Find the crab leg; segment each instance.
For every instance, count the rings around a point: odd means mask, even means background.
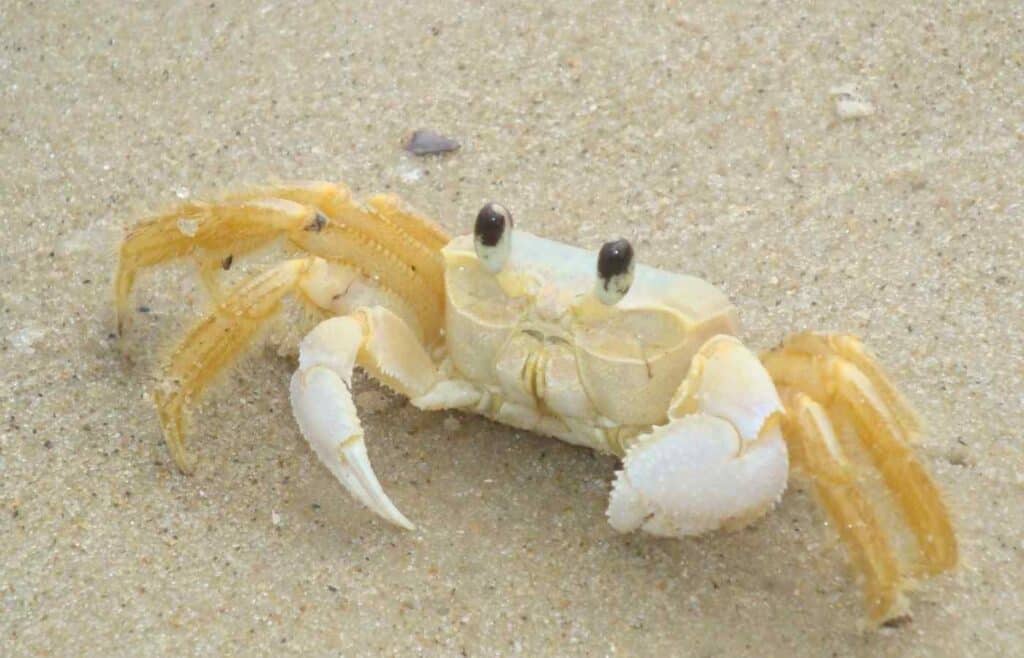
[[[784,395],[789,415],[786,435],[795,453],[807,457],[796,462],[810,475],[820,499],[850,549],[852,560],[866,576],[866,588],[873,619],[882,619],[899,613],[899,593],[905,585],[905,575],[933,575],[952,568],[957,563],[957,544],[950,519],[935,485],[915,457],[911,445],[919,431],[917,417],[855,336],[805,334],[797,335],[762,359]],[[912,536],[910,556],[887,543],[879,511],[905,524]],[[882,489],[869,477],[871,466],[881,474]]]
[[[365,206],[355,203],[344,186],[312,181],[255,188],[227,196],[217,203],[191,202],[139,223],[123,241],[115,287],[119,332],[125,327],[131,290],[138,270],[187,255],[198,259],[203,282],[215,297],[214,311],[196,325],[169,358],[155,396],[163,432],[172,456],[183,471],[191,470],[185,450],[185,414],[188,404],[251,343],[259,328],[274,314],[285,296],[296,291],[308,306],[332,313],[343,313],[352,307],[383,303],[398,310],[407,323],[401,325],[405,333],[416,333],[415,340],[394,339],[399,351],[395,358],[417,359],[402,348],[412,344],[424,355],[422,344],[435,345],[440,340],[443,303],[443,271],[439,248],[448,238],[434,223],[402,209],[393,197],[376,196]],[[323,258],[304,258],[288,261],[239,285],[226,298],[219,293],[217,270],[229,268],[235,256],[263,246],[284,235],[292,247]],[[400,391],[421,395],[426,391],[401,380],[402,367],[389,367],[383,358],[363,365]],[[463,390],[458,401],[443,385],[423,402],[440,405],[469,399]],[[384,318],[380,341],[391,337],[394,322]],[[360,315],[385,318],[383,310]],[[372,487],[366,482],[362,493],[371,493]]]
[[[303,251],[315,254],[331,261],[342,262],[356,269],[367,278],[372,278],[404,300],[414,310],[420,326],[416,329],[426,343],[434,343],[440,335],[443,312],[443,275],[437,251],[429,252],[421,245],[407,244],[408,236],[394,228],[384,227],[365,211],[353,207],[338,215],[332,215],[328,225],[319,233],[305,233],[292,236],[292,242]],[[380,240],[370,237],[360,227],[374,227],[375,231],[393,233],[392,237],[382,236]]]
[[[813,480],[815,493],[831,519],[843,542],[849,547],[851,558],[858,572],[864,575],[864,587],[869,617],[876,619],[897,615],[906,608],[900,590],[899,565],[886,534],[869,501],[858,486],[856,470],[845,454],[824,408],[803,393],[791,393],[784,398],[789,414],[783,427],[794,467],[810,475]]]
[[[155,400],[165,439],[172,456],[182,471],[189,472],[192,468],[185,451],[185,407],[191,400],[196,399],[213,379],[243,351],[263,323],[276,313],[283,297],[298,287],[313,263],[313,259],[297,259],[285,262],[266,272],[243,283],[211,313],[195,326],[172,354],[164,370],[162,380],[155,392]]]
[[[408,529],[414,527],[384,493],[370,464],[366,451],[363,432],[351,395],[352,368],[356,363],[396,391],[411,398],[423,396],[439,378],[436,368],[412,330],[392,312],[382,307],[361,308],[349,316],[326,319],[304,338],[300,346],[300,364],[291,381],[291,397],[293,412],[302,432],[320,459],[353,496],[387,521]]]
[[[342,262],[395,293],[415,310],[423,338],[432,343],[438,339],[443,298],[443,271],[439,249],[449,239],[435,223],[402,209],[394,198],[382,195],[371,198],[366,207],[353,201],[346,187],[323,182],[307,182],[255,188],[234,194],[217,203],[191,202],[138,224],[123,242],[115,286],[119,329],[122,333],[130,316],[128,310],[131,291],[138,269],[190,255],[197,257],[204,286],[220,301],[217,272],[230,266],[235,257],[265,245],[284,235],[294,248],[334,261]]]
[[[212,280],[210,273],[230,256],[250,251],[271,241],[283,233],[290,231],[319,230],[327,221],[315,208],[279,198],[264,198],[218,204],[194,203],[185,204],[165,214],[144,221],[131,230],[121,246],[119,266],[115,283],[116,305],[119,332],[123,332],[129,317],[130,294],[139,269],[200,252],[199,259],[206,283]]]

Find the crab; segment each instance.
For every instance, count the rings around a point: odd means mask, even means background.
[[[868,619],[879,623],[908,615],[906,588],[915,581],[953,568],[957,561],[957,540],[941,496],[912,448],[921,426],[918,417],[858,338],[843,334],[800,332],[759,357],[737,339],[737,312],[723,293],[702,279],[638,265],[630,242],[617,239],[592,252],[514,229],[511,213],[495,202],[482,206],[472,233],[452,239],[436,224],[412,212],[393,196],[375,196],[359,204],[344,186],[320,181],[256,187],[209,202],[187,202],[137,224],[122,242],[115,288],[119,333],[127,328],[132,287],[139,270],[180,258],[193,257],[215,303],[165,361],[153,394],[166,445],[183,473],[193,469],[185,446],[188,406],[248,347],[289,296],[297,298],[319,322],[302,338],[289,394],[297,427],[325,466],[359,502],[397,527],[414,527],[385,493],[370,463],[351,387],[355,364],[422,410],[460,410],[619,457],[621,461],[611,486],[607,517],[614,530],[675,537],[740,528],[761,517],[781,499],[791,468],[805,475],[862,581]],[[217,274],[245,253],[282,241],[293,256],[223,292]]]

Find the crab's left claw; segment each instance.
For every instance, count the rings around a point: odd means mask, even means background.
[[[353,496],[385,520],[407,529],[414,527],[385,494],[369,462],[362,429],[352,398],[350,387],[353,367],[356,362],[393,388],[408,396],[419,396],[428,390],[436,378],[436,369],[410,328],[390,311],[380,307],[360,310],[350,316],[329,319],[317,326],[300,344],[300,364],[291,381],[292,409],[301,431],[320,459]]]
[[[771,379],[755,355],[732,336],[718,336],[707,341],[693,359],[688,375],[671,403],[668,423],[638,438],[628,450],[616,478],[608,510],[609,522],[622,533],[638,529],[660,536],[687,536],[721,528],[738,528],[761,516],[780,498],[787,482],[788,460],[779,420],[783,407]]]

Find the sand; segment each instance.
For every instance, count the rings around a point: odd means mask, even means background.
[[[348,655],[998,656],[1024,653],[1024,436],[1022,430],[1024,291],[1024,8],[1019,2],[967,3],[742,3],[592,3],[545,7],[533,0],[490,7],[453,3],[113,2],[7,2],[0,6],[0,372],[0,653],[7,655]],[[205,307],[191,267],[183,264],[140,279],[134,324],[122,349],[113,334],[111,283],[116,243],[127,224],[151,209],[240,185],[292,178],[342,180],[360,195],[393,190],[454,233],[466,231],[484,200],[500,200],[530,231],[592,248],[620,234],[631,238],[644,263],[703,276],[723,288],[741,308],[745,339],[758,350],[806,327],[849,330],[864,336],[930,424],[919,451],[952,508],[962,547],[962,567],[914,592],[911,624],[864,633],[860,595],[838,543],[803,483],[795,480],[777,510],[746,530],[683,542],[617,535],[603,520],[613,459],[457,413],[422,413],[363,378],[356,382],[371,456],[388,492],[419,528],[398,532],[355,504],[316,461],[290,418],[286,386],[293,364],[272,347],[257,349],[210,394],[194,415],[195,476],[181,476],[168,460],[148,393],[160,354]],[[461,141],[461,150],[443,157],[413,157],[400,149],[404,136],[427,127]]]

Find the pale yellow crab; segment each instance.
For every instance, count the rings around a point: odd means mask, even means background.
[[[515,230],[507,210],[492,203],[480,210],[473,234],[450,239],[437,225],[403,209],[393,197],[378,196],[358,205],[341,185],[299,183],[254,189],[211,203],[191,202],[137,224],[122,243],[116,285],[119,329],[123,329],[137,270],[187,255],[197,259],[203,279],[215,294],[215,309],[195,326],[167,362],[154,394],[165,439],[178,466],[187,472],[184,413],[211,380],[237,357],[291,294],[324,319],[300,343],[298,368],[291,381],[291,405],[300,430],[327,468],[363,504],[397,526],[413,527],[383,491],[370,465],[349,385],[355,363],[422,409],[459,409],[621,457],[606,515],[614,529],[680,537],[745,525],[770,509],[782,497],[791,464],[806,474],[864,582],[869,618],[880,622],[906,613],[902,590],[913,580],[952,568],[958,559],[955,536],[940,495],[910,447],[919,425],[915,415],[856,337],[833,334],[800,333],[758,358],[736,338],[736,312],[723,293],[701,279],[635,265],[631,246],[623,240],[607,243],[598,254]],[[298,255],[219,294],[215,275],[239,256],[280,239]]]

